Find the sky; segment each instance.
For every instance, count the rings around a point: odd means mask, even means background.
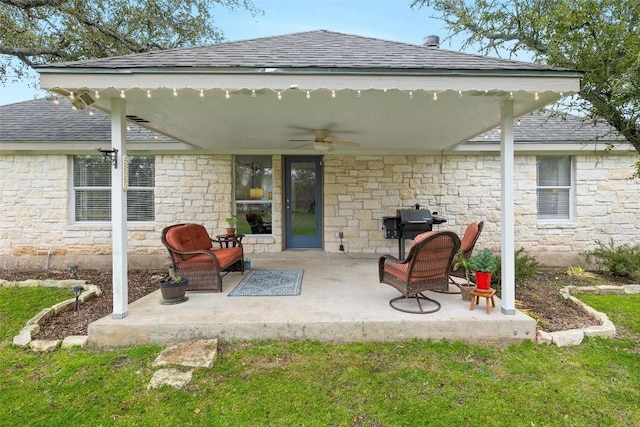
[[[428,35],[440,35],[442,48],[458,50],[460,46],[441,41],[447,36],[446,28],[442,22],[432,18],[433,12],[425,8],[419,9],[410,9],[411,0],[254,0],[254,5],[265,13],[253,17],[247,10],[237,10],[233,11],[223,8],[214,9],[215,25],[222,30],[227,41],[232,41],[322,29],[413,44],[422,44],[424,37]],[[4,87],[0,85],[0,105],[25,101],[41,96],[46,96],[46,92],[29,88],[26,83],[8,81]]]

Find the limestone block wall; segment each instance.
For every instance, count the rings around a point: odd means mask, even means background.
[[[343,243],[347,251],[353,253],[398,253],[397,241],[384,239],[382,216],[395,215],[397,209],[410,208],[417,203],[447,218],[447,223],[435,228],[450,229],[462,236],[467,225],[473,221],[485,221],[485,227],[476,247],[488,247],[496,252],[500,251],[501,180],[499,155],[482,155],[414,156],[327,156],[325,163],[325,251],[338,252],[340,230],[344,233]],[[580,253],[597,247],[596,241],[637,244],[640,233],[640,199],[637,195],[640,181],[628,179],[632,173],[630,166],[637,161],[637,155],[609,154],[603,158],[592,155],[579,154],[574,157],[576,192],[573,220],[564,222],[539,222],[537,218],[536,155],[517,155],[515,161],[515,229],[516,249],[521,248],[544,264],[563,266],[585,264]]]
[[[397,209],[411,208],[417,203],[448,218],[439,229],[450,229],[461,235],[470,221],[485,221],[485,227],[477,247],[488,247],[497,252],[500,248],[500,161],[498,155],[344,155],[326,155],[324,163],[324,248],[326,252],[339,252],[339,233],[344,232],[343,244],[348,253],[372,255],[387,253],[398,254],[397,241],[384,239],[382,217],[395,215]],[[45,154],[0,154],[0,268],[68,268],[69,264],[101,269],[111,265],[111,224],[73,223],[69,205],[71,158],[65,155]],[[515,161],[515,180],[516,248],[522,248],[545,264],[566,266],[581,263],[580,252],[595,248],[596,241],[637,244],[640,233],[640,200],[638,196],[639,180],[630,180],[631,165],[638,160],[638,156],[610,153],[602,158],[588,153],[574,155],[576,187],[574,220],[566,222],[546,223],[537,221],[536,196],[536,155],[517,155]],[[196,222],[204,224],[212,235],[223,232],[232,209],[232,181],[233,155],[164,154],[156,156],[155,223],[129,223],[129,267],[163,267],[168,265],[167,251],[160,243],[160,232],[166,225],[182,222]],[[246,254],[282,251],[282,157],[276,154],[273,158],[274,189],[273,236],[245,237]]]

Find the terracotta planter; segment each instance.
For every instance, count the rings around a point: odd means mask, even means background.
[[[236,229],[234,228],[226,228],[226,232],[227,236],[231,236],[235,235],[235,233]]]
[[[182,277],[181,281],[177,282],[161,281],[159,284],[163,298],[161,303],[165,305],[176,304],[184,302],[189,299],[185,296],[188,280],[189,279]]]
[[[479,289],[486,290],[490,289],[491,281],[491,277],[492,273],[484,272],[477,272],[475,273],[476,283],[476,287]]]

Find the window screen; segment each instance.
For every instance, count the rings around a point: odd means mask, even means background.
[[[111,178],[112,164],[98,155],[82,155],[73,157],[74,218],[76,222],[102,222],[111,220]],[[127,220],[132,222],[153,221],[155,217],[154,201],[155,171],[155,160],[153,156],[129,156],[129,189],[127,193]]]
[[[537,205],[538,219],[543,220],[568,220],[571,216],[572,180],[572,164],[570,156],[539,156],[537,159]]]

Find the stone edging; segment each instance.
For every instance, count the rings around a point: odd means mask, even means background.
[[[615,295],[636,294],[640,293],[640,285],[635,284],[633,285],[624,285],[620,286],[604,285],[588,287],[570,286],[565,287],[560,290],[560,294],[566,303],[570,305],[597,320],[599,325],[583,328],[552,332],[537,331],[537,343],[554,344],[558,346],[562,346],[577,345],[581,344],[585,336],[613,337],[616,333],[615,325],[611,322],[606,314],[597,311],[592,308],[570,294],[575,292],[602,295]]]
[[[13,346],[25,347],[29,346],[33,351],[53,351],[62,343],[62,348],[68,348],[76,346],[83,347],[87,341],[87,336],[71,336],[67,337],[63,340],[32,340],[32,336],[38,333],[42,324],[48,319],[57,314],[68,311],[73,309],[75,305],[75,297],[71,298],[55,304],[51,307],[42,310],[27,322],[18,335],[14,336],[13,341]],[[81,286],[85,289],[78,298],[78,303],[83,303],[102,294],[101,290],[97,285],[87,284],[85,280],[37,280],[31,279],[29,280],[15,282],[0,280],[0,287],[47,287],[66,288],[70,289],[75,286]]]

